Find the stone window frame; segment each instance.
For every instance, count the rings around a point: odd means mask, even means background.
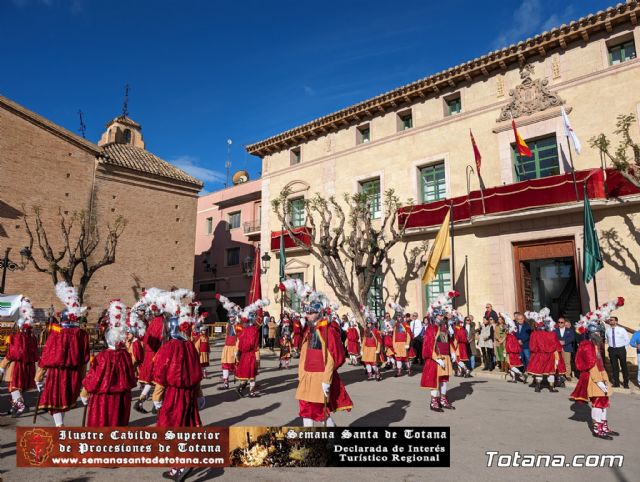
[[[452,197],[451,184],[451,180],[450,159],[449,152],[445,152],[414,160],[410,165],[408,175],[408,179],[412,179],[412,190],[411,195],[417,204],[422,204],[421,187],[421,169],[428,166],[444,162],[445,168],[445,187],[446,185],[445,199]]]
[[[632,28],[634,29],[621,32],[600,40],[600,49],[603,69],[614,69],[627,64],[630,62],[638,61],[638,50],[640,47],[640,29],[636,28]],[[636,58],[625,62],[622,62],[618,64],[610,65],[609,60],[609,48],[629,40],[633,40],[635,44],[637,54]]]
[[[371,142],[371,123],[367,122],[356,127],[355,131],[356,135],[356,145],[360,145],[367,144]],[[363,135],[365,129],[368,133],[368,137],[365,139]]]
[[[378,179],[380,183],[380,216],[371,220],[380,222],[378,221],[384,219],[385,213],[385,209],[383,200],[383,196],[385,191],[384,170],[380,170],[378,171],[374,171],[363,175],[357,176],[353,178],[352,193],[355,194],[360,193],[362,184],[366,182],[371,181]]]
[[[401,133],[415,128],[415,119],[413,113],[413,107],[410,107],[397,112],[396,117],[396,132]],[[404,118],[410,115],[411,123],[410,127],[404,127]]]

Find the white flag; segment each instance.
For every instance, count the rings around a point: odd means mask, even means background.
[[[571,126],[569,120],[568,116],[563,106],[561,106],[561,111],[563,119],[564,124],[565,134],[570,139],[574,146],[576,152],[579,154],[581,153],[581,145],[580,141]]]

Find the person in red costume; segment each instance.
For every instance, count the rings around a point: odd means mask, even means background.
[[[385,322],[385,332],[383,338],[383,345],[385,361],[385,369],[393,369],[396,365],[394,348],[393,343],[393,327],[395,323],[392,319],[390,322]]]
[[[242,381],[236,390],[239,396],[244,396],[244,391],[248,384],[249,387],[249,397],[257,397],[258,395],[255,388],[256,378],[258,370],[258,365],[260,328],[255,323],[255,312],[245,313],[241,314],[243,323],[243,327],[237,337],[235,357],[237,361],[237,365],[235,371],[235,378]]]
[[[521,370],[523,366],[523,364],[520,353],[521,353],[521,346],[515,334],[518,328],[512,318],[504,313],[500,313],[500,315],[505,321],[507,329],[507,335],[505,341],[505,351],[509,365],[509,369],[508,373],[511,379],[507,382],[514,383],[521,381],[526,384],[528,374],[523,375]]]
[[[453,371],[452,367],[448,323],[441,310],[433,310],[431,314],[431,322],[425,331],[423,343],[423,353],[424,365],[420,385],[424,389],[430,390],[431,394],[430,410],[443,413],[443,409],[455,409],[450,402],[446,394],[449,377]]]
[[[359,358],[361,349],[360,348],[360,332],[357,326],[355,319],[351,319],[349,327],[346,334],[345,346],[347,350],[349,357],[349,365],[358,365],[358,358]]]
[[[301,349],[298,378],[299,382],[295,397],[299,402],[299,413],[305,427],[313,426],[314,422],[321,422],[328,426],[336,426],[330,413],[341,410],[351,411],[353,404],[337,371],[345,363],[345,353],[341,340],[340,327],[334,322],[330,322],[325,314],[328,304],[323,296],[309,290],[313,300],[307,303],[305,307],[306,317],[303,327],[303,337]]]
[[[457,317],[453,327],[455,333],[451,337],[451,352],[455,354],[459,375],[467,378],[471,376],[470,371],[466,364],[469,360],[468,346],[468,340],[466,331],[464,327],[464,319],[461,317]]]
[[[146,325],[144,320],[147,307],[143,302],[139,301],[132,307],[127,318],[126,327],[125,348],[131,356],[137,380],[138,374],[138,369],[144,359],[144,346],[142,340],[146,331]]]
[[[189,306],[179,304],[181,299],[180,292],[188,293],[183,297],[193,296],[193,293],[185,290],[180,290],[161,295],[159,302],[169,316],[165,330],[168,337],[156,354],[153,375],[155,386],[152,398],[158,413],[156,426],[165,428],[180,427],[202,427],[199,411],[203,409],[205,401],[200,387],[202,376],[199,353],[191,340],[192,331],[196,321]],[[182,480],[191,472],[192,468],[174,468],[162,474],[165,479]]]
[[[24,401],[23,393],[35,387],[34,379],[36,371],[35,365],[38,358],[38,342],[32,331],[32,325],[34,321],[32,304],[28,298],[23,297],[20,303],[19,312],[19,318],[16,324],[19,332],[9,335],[7,356],[0,363],[0,381],[4,378],[8,385],[8,390],[12,397],[9,413],[13,418],[18,417],[22,414],[28,412],[28,408]]]
[[[147,327],[142,341],[144,349],[144,354],[142,362],[138,368],[138,382],[142,387],[141,393],[138,400],[134,403],[133,408],[140,413],[145,414],[149,412],[144,408],[144,403],[149,397],[154,384],[153,376],[155,356],[164,341],[165,337],[164,329],[165,321],[159,301],[160,297],[163,296],[163,292],[157,288],[151,288],[143,293],[141,300],[148,305],[150,321]],[[156,413],[155,405],[152,409],[152,413]]]
[[[556,367],[557,369],[557,338],[553,331],[555,323],[549,316],[549,308],[543,308],[540,313],[530,312],[525,313],[525,317],[535,320],[535,329],[531,334],[529,345],[531,355],[530,360],[527,366],[527,373],[533,376],[533,381],[536,392],[540,393],[542,380],[546,377],[548,384],[548,388],[550,392],[557,392],[554,386]]]
[[[380,360],[380,355],[382,348],[382,341],[379,331],[374,328],[373,320],[367,318],[362,344],[362,361],[365,366],[367,373],[367,379],[371,380],[375,378],[377,381],[381,381],[381,377],[378,364]]]
[[[86,427],[105,427],[126,426],[129,422],[131,399],[131,391],[136,385],[135,371],[131,355],[126,349],[125,344],[126,331],[125,322],[127,317],[126,306],[120,300],[115,300],[110,303],[108,314],[108,327],[105,333],[105,340],[108,348],[102,351],[94,358],[90,368],[82,383],[89,396]]]
[[[42,391],[37,409],[43,408],[52,413],[56,427],[63,426],[65,412],[76,406],[76,402],[80,394],[83,376],[90,356],[89,341],[87,333],[78,326],[78,321],[86,311],[86,307],[80,306],[77,290],[63,281],[56,284],[56,294],[66,307],[60,315],[61,325],[53,324],[40,358],[35,378],[37,389]]]
[[[591,403],[592,429],[593,437],[610,440],[619,433],[610,429],[607,420],[607,412],[610,405],[611,384],[604,366],[604,362],[601,356],[601,348],[604,343],[605,329],[603,325],[594,320],[586,322],[583,318],[579,323],[578,333],[588,333],[588,339],[581,341],[576,352],[575,361],[576,368],[580,373],[580,377],[576,386],[570,397],[571,400],[582,403]]]
[[[302,339],[302,324],[300,319],[300,315],[296,313],[293,315],[292,330],[292,356],[298,356],[300,350]]]
[[[555,373],[555,387],[564,388],[565,386],[565,379],[566,367],[564,359],[562,355],[563,349],[562,345],[556,335],[556,350],[554,354],[556,370]]]
[[[396,322],[393,327],[392,338],[393,348],[396,365],[396,377],[401,376],[403,367],[406,364],[408,376],[412,375],[411,367],[413,359],[415,355],[412,345],[413,334],[408,323],[403,320],[401,308],[393,304],[391,305],[396,311]]]

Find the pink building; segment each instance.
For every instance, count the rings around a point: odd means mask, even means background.
[[[242,182],[247,176],[246,172],[241,171],[234,175],[234,186],[200,197],[198,201],[196,227],[194,280],[194,291],[203,304],[203,309],[210,313],[209,322],[226,321],[225,313],[215,298],[216,293],[222,294],[241,306],[245,305],[249,294],[255,251],[260,242],[261,196],[262,180]]]

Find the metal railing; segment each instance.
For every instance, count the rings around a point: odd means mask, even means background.
[[[261,224],[260,220],[255,220],[253,221],[248,221],[243,223],[243,226],[244,234],[247,234],[256,232],[260,231],[261,225]]]

